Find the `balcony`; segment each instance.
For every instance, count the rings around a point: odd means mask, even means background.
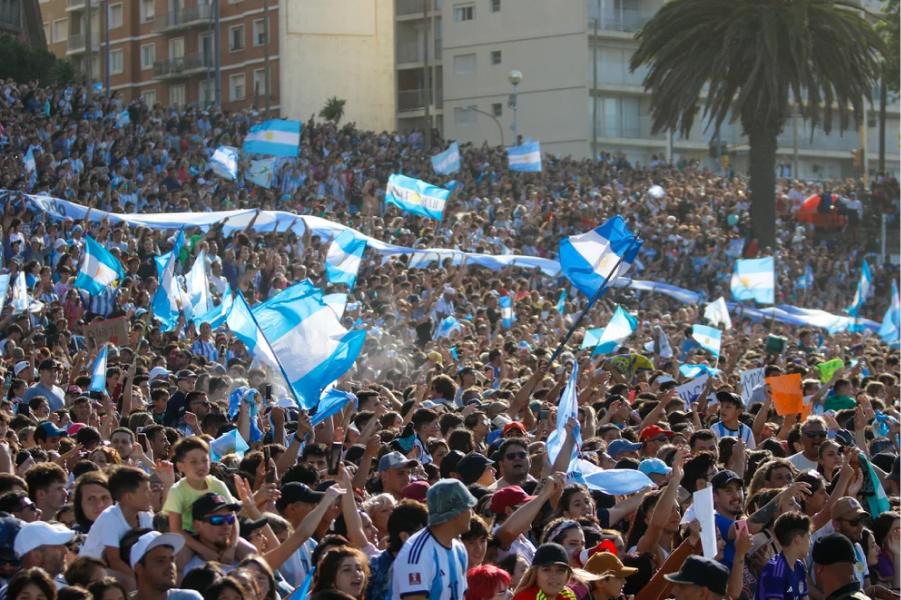
[[[425,105],[425,89],[412,89],[410,90],[399,90],[397,94],[397,111],[408,111],[412,110],[423,109]]]
[[[157,32],[171,32],[208,25],[211,17],[211,8],[209,4],[201,4],[183,8],[178,10],[159,15],[156,20],[155,27]]]
[[[154,63],[154,77],[161,79],[171,79],[187,77],[198,74],[203,73],[213,65],[212,57],[201,54],[193,54],[162,61],[158,61]]]
[[[599,31],[614,31],[628,33],[635,33],[648,21],[653,17],[653,12],[634,9],[624,9],[617,11],[612,11],[601,15],[599,20],[591,16],[588,21],[588,31],[593,32],[596,26]]]
[[[427,3],[431,4],[432,13],[440,13],[442,6],[442,0],[396,0],[396,17],[417,15],[422,16]]]
[[[82,33],[78,33],[76,34],[69,34],[67,42],[67,55],[71,55],[85,52],[86,48],[86,34]],[[93,32],[91,37],[92,39],[92,51],[98,51],[100,47],[99,38],[100,38],[99,33]]]
[[[75,11],[84,9],[86,6],[86,0],[67,0],[66,11]]]

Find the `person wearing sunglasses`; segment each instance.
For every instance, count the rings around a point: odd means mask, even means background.
[[[228,568],[236,565],[242,558],[256,551],[251,543],[239,537],[239,530],[236,512],[241,508],[241,504],[230,502],[227,498],[215,493],[207,493],[196,500],[192,506],[192,515],[197,542],[218,556],[218,561]],[[207,562],[202,556],[196,555],[184,566],[184,573],[203,566]]]
[[[788,457],[788,459],[799,471],[804,472],[817,469],[819,457],[819,447],[827,438],[827,430],[825,422],[821,417],[815,416],[810,416],[804,422],[801,427],[801,437],[802,451],[798,453]]]

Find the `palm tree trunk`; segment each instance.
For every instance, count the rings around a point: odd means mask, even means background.
[[[878,174],[885,174],[886,138],[886,116],[887,94],[887,88],[884,74],[880,81],[879,123],[878,158]]]
[[[778,129],[772,127],[767,124],[756,123],[753,127],[747,128],[750,147],[750,189],[752,238],[756,238],[761,249],[770,248],[765,253],[770,253],[775,248],[776,232],[775,193],[775,167]]]

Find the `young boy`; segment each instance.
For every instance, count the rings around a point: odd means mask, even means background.
[[[231,503],[237,503],[224,483],[210,474],[210,454],[208,444],[200,437],[193,436],[180,439],[172,448],[175,466],[183,476],[169,491],[163,507],[163,512],[167,514],[170,532],[182,534],[186,540],[186,544],[191,550],[207,560],[212,560],[216,558],[211,551],[186,532],[193,532],[192,509],[195,500],[208,493],[219,494]]]
[[[141,469],[129,466],[121,466],[114,470],[108,480],[108,487],[115,504],[104,510],[95,521],[91,528],[79,554],[103,560],[109,567],[123,577],[132,577],[132,570],[120,557],[119,548],[121,538],[131,529],[152,527],[153,518],[150,482],[149,476]]]
[[[712,425],[711,429],[718,439],[726,437],[739,438],[744,444],[746,449],[752,450],[757,448],[752,429],[738,420],[743,411],[743,405],[741,397],[731,392],[721,391],[716,394],[716,398],[719,404],[719,410],[720,420]]]
[[[758,582],[756,600],[803,600],[808,597],[806,574],[803,560],[806,559],[810,545],[811,518],[798,512],[787,512],[777,518],[774,527],[775,536],[783,550],[771,558],[762,570]]]

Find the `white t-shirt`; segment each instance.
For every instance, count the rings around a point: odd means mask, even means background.
[[[305,541],[282,565],[278,570],[292,588],[296,588],[302,585],[311,566],[312,558],[312,553],[318,544],[311,538]]]
[[[106,547],[119,548],[122,537],[133,529],[126,520],[118,502],[103,511],[94,522],[80,551],[78,556],[87,556],[104,560],[103,553]],[[140,512],[138,516],[139,528],[153,528],[153,514],[149,512]]]
[[[521,533],[511,543],[509,549],[498,548],[497,553],[496,561],[500,561],[512,554],[523,556],[531,565],[536,549],[533,543]],[[495,536],[501,525],[497,525],[492,532]]]
[[[799,453],[789,456],[788,459],[800,472],[806,472],[812,470],[817,470],[818,463],[809,459],[804,456],[803,452],[799,452]]]
[[[392,586],[391,598],[400,599],[406,596],[418,594],[427,594],[430,600],[463,600],[467,587],[466,575],[468,568],[468,557],[465,547],[459,539],[454,539],[450,548],[444,546],[434,537],[429,529],[425,528],[412,536],[407,540],[393,563]]]
[[[722,421],[718,421],[711,426],[711,429],[719,440],[725,437],[731,437],[741,439],[747,449],[756,449],[756,442],[751,428],[740,422],[737,430],[729,429]]]

